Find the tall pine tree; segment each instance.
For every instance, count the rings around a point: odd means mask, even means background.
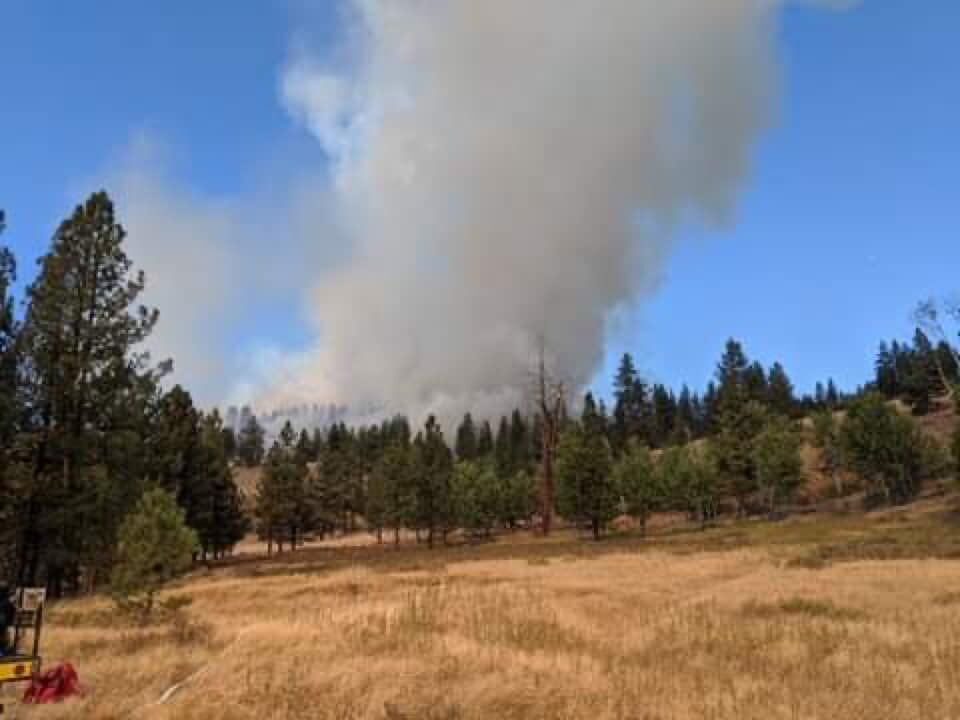
[[[144,463],[144,409],[154,392],[159,370],[151,369],[148,355],[139,349],[157,322],[158,312],[136,304],[146,282],[143,273],[135,273],[124,247],[126,233],[115,217],[113,203],[103,191],[93,194],[56,230],[50,252],[41,259],[39,275],[28,291],[28,304],[22,335],[25,367],[23,390],[30,408],[28,427],[31,449],[27,504],[19,533],[19,580],[33,585],[43,578],[54,595],[92,581],[109,562],[119,520],[139,497]]]

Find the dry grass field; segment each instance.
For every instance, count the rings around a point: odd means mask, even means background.
[[[644,540],[626,534],[595,543],[564,534],[546,541],[519,535],[481,546],[428,551],[422,548],[316,547],[268,560],[247,555],[226,566],[192,576],[168,593],[193,599],[179,615],[142,628],[115,613],[104,599],[65,602],[53,610],[45,642],[47,661],[73,660],[88,693],[82,701],[35,709],[8,707],[13,718],[166,718],[389,719],[558,718],[715,719],[960,718],[960,528],[948,501],[940,498],[899,511],[868,515],[808,516],[774,524],[746,523],[705,531],[675,530]],[[164,703],[157,702],[167,688],[188,681]]]

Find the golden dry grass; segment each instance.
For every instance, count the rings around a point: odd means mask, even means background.
[[[626,537],[596,544],[567,536],[545,541],[518,536],[485,546],[428,552],[422,549],[316,549],[270,562],[247,560],[191,579],[170,592],[194,598],[183,618],[137,629],[115,615],[104,600],[88,599],[62,604],[53,611],[46,644],[48,662],[67,657],[75,663],[88,692],[84,700],[50,708],[9,710],[12,718],[284,719],[635,718],[810,718],[960,718],[960,561],[947,531],[954,528],[940,506],[868,517],[800,519],[774,525],[748,524],[699,533],[674,533],[648,542]],[[910,550],[882,556],[896,559],[858,559],[855,548],[878,536]],[[200,672],[165,705],[152,705],[168,686]],[[813,568],[796,561],[821,552],[826,558]],[[823,547],[847,547],[846,555],[824,553]]]

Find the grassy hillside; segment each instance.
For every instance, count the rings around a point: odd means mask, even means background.
[[[409,545],[401,548],[319,546],[269,560],[243,555],[226,566],[188,578],[168,594],[192,597],[192,604],[175,617],[142,628],[114,613],[104,599],[69,600],[53,609],[46,644],[47,661],[65,658],[76,663],[89,694],[83,701],[29,711],[30,718],[336,718],[714,718],[960,718],[960,536],[954,496],[928,498],[907,508],[870,514],[805,516],[774,524],[758,522],[732,524],[706,531],[665,531],[647,542],[627,534],[594,544],[563,533],[546,541],[521,534],[478,546],[462,546],[435,553]],[[188,681],[164,704],[155,704],[167,688]],[[29,716],[14,706],[11,718]]]

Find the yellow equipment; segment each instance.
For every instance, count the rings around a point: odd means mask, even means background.
[[[41,670],[41,659],[39,651],[45,601],[45,588],[21,588],[15,593],[14,600],[15,613],[12,628],[12,645],[6,654],[0,656],[0,689],[6,683],[30,681]],[[0,702],[0,714],[4,711]]]

